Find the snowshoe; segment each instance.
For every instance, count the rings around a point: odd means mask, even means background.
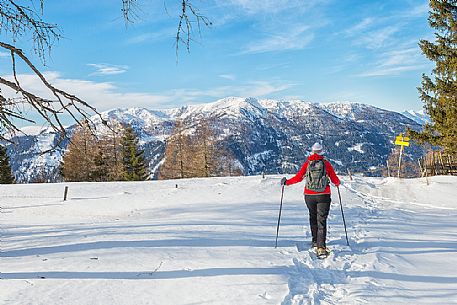
[[[322,247],[318,247],[316,250],[316,254],[318,259],[324,259],[328,257],[330,253],[330,252],[331,251],[326,248]]]

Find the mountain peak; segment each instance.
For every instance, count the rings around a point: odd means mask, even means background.
[[[408,110],[401,113],[401,114],[407,117],[421,125],[424,125],[431,122],[431,120],[430,116],[426,114],[424,110],[418,110],[420,111],[412,110]]]
[[[238,117],[249,113],[257,115],[261,115],[263,111],[263,107],[256,98],[249,97],[245,98],[241,97],[225,97],[227,98],[220,99],[214,102],[195,105],[191,105],[182,107],[176,117],[187,118],[194,115],[198,113],[199,114],[205,116],[231,116]]]

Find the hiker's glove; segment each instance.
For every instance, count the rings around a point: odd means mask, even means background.
[[[287,180],[286,177],[283,177],[281,180],[281,185],[286,185]]]

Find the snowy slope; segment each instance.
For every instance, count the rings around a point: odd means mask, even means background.
[[[426,114],[425,114],[424,110],[416,111],[412,110],[408,110],[401,113],[403,115],[413,120],[419,124],[422,125],[424,125],[431,122],[430,116]]]
[[[280,193],[279,176],[253,177],[197,179],[132,183],[69,183],[69,201],[62,202],[63,184],[0,185],[1,217],[0,304],[68,305],[101,304],[111,305],[148,304],[378,304],[457,304],[457,198],[457,177],[436,177],[406,180],[356,177],[353,182],[345,178],[341,190],[351,246],[346,246],[336,190],[333,189],[333,205],[330,213],[328,244],[333,252],[326,261],[316,260],[312,252],[307,250],[310,235],[307,225],[307,212],[302,197],[302,184],[286,187],[278,247],[274,248]]]

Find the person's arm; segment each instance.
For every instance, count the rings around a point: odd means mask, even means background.
[[[334,185],[338,187],[340,185],[340,181],[335,172],[331,164],[326,159],[326,170],[329,177],[331,181]]]
[[[306,172],[306,170],[308,165],[308,161],[306,161],[303,165],[299,171],[295,176],[290,179],[289,179],[286,181],[286,185],[291,185],[302,181]]]

